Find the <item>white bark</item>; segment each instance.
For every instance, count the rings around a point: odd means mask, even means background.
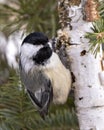
[[[71,37],[71,44],[74,44],[67,49],[68,53],[71,63],[71,70],[73,73],[75,77],[75,81],[73,84],[73,85],[75,88],[75,102],[77,113],[78,118],[79,122],[80,130],[104,130],[104,87],[101,83],[101,76],[103,77],[104,75],[102,71],[101,64],[101,57],[99,54],[96,59],[94,56],[94,55],[89,52],[88,44],[88,39],[85,39],[84,36],[87,31],[91,31],[90,27],[93,25],[89,22],[85,22],[82,18],[83,14],[82,13],[83,0],[82,3],[78,8],[78,6],[74,6],[69,9],[69,15],[72,20],[71,22],[72,28],[72,29],[69,33],[69,37]]]

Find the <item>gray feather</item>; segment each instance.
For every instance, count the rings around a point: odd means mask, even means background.
[[[24,85],[26,88],[30,98],[31,98],[32,102],[37,106],[40,113],[43,118],[44,118],[44,116],[48,113],[48,109],[51,99],[52,101],[53,96],[53,92],[50,80],[43,74],[42,70],[39,70],[37,69],[32,72],[33,73],[29,72],[29,74],[25,73],[25,71],[22,67],[20,62],[20,73],[21,79],[24,84]]]

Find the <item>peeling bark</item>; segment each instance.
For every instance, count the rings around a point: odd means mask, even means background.
[[[89,51],[89,44],[88,40],[84,38],[84,36],[87,31],[91,32],[90,27],[93,25],[89,22],[84,21],[82,15],[81,15],[83,7],[79,6],[80,7],[73,7],[75,15],[74,16],[70,15],[72,20],[71,22],[72,28],[72,29],[69,33],[69,34],[71,37],[71,44],[73,44],[73,46],[70,46],[68,50],[68,53],[70,58],[71,66],[71,70],[73,73],[76,79],[74,84],[73,84],[75,87],[75,103],[77,111],[77,114],[79,121],[80,130],[104,130],[104,86],[101,85],[99,77],[100,72],[102,71],[101,66],[101,61],[100,63],[101,58],[99,54],[96,59]],[[78,44],[79,45],[74,45],[74,44]]]
[[[75,88],[75,103],[77,111],[77,114],[79,121],[80,130],[104,130],[104,86],[102,86],[99,79],[99,75],[102,70],[101,71],[100,57],[97,57],[97,59],[91,54],[88,51],[88,47],[85,46],[87,45],[79,44],[81,45],[72,46],[68,49],[68,53],[70,58],[71,66],[71,70],[73,73],[75,77],[75,81],[73,84],[73,85]],[[86,50],[86,54],[82,56],[81,55],[81,54],[83,50]]]

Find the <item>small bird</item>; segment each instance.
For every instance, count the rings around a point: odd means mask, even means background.
[[[44,117],[48,114],[48,110],[51,102],[53,102],[55,104],[64,104],[67,100],[71,86],[71,82],[72,82],[71,78],[71,74],[69,70],[63,65],[58,55],[53,51],[52,47],[52,43],[51,43],[46,35],[40,32],[32,32],[34,33],[30,33],[23,41],[21,45],[20,52],[20,57],[19,64],[21,81],[22,81],[26,89],[29,96],[36,108],[39,112],[41,116],[41,117],[46,118]]]

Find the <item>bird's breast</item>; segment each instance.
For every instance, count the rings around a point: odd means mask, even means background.
[[[57,64],[56,65],[56,66],[45,70],[45,73],[50,80],[51,80],[53,89],[53,103],[58,104],[62,104],[66,102],[71,86],[71,75],[68,69],[65,68],[61,62]]]

